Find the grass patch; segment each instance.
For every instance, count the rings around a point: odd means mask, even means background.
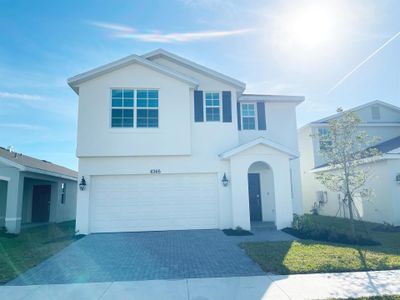
[[[223,229],[225,230],[221,230],[226,234],[224,235],[231,236],[246,236],[253,235],[253,233],[249,231],[242,229]]]
[[[75,240],[75,221],[65,222],[64,223],[44,225],[23,230],[19,235],[8,234],[3,231],[0,232],[0,284],[10,281],[22,273],[38,264],[67,246]]]
[[[347,300],[400,300],[400,295],[386,295],[382,296],[374,296],[370,297],[352,298],[347,298]]]
[[[291,242],[259,242],[243,243],[240,245],[252,259],[260,265],[264,271],[282,274],[316,273],[353,271],[400,269],[400,232],[386,232],[372,231],[371,229],[378,225],[374,223],[366,223],[356,222],[356,227],[359,232],[364,232],[368,231],[370,238],[379,242],[382,245],[374,246],[359,246],[309,240],[302,240]],[[338,218],[321,216],[311,216],[313,222],[317,223],[321,226],[327,228],[334,228],[339,232],[344,232],[348,231],[348,220]]]

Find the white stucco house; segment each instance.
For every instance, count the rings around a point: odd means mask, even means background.
[[[37,159],[14,151],[10,148],[4,148],[0,147],[0,227],[5,227],[8,233],[19,233],[24,225],[41,224],[51,222],[61,222],[75,219],[76,209],[77,183],[77,172],[44,160]]]
[[[231,228],[240,227],[250,229],[252,221],[273,221],[278,229],[289,226],[294,212],[302,213],[302,205],[296,122],[296,106],[303,101],[304,97],[244,94],[245,83],[161,49],[140,56],[132,55],[73,77],[68,80],[69,85],[79,96],[77,155],[79,159],[79,180],[85,179],[87,188],[78,191],[77,212],[77,230],[82,234],[98,232],[145,231],[192,229]]]
[[[367,183],[368,187],[374,189],[374,196],[369,199],[355,198],[355,204],[362,220],[382,223],[383,221],[400,226],[400,124],[400,107],[376,100],[351,109],[361,118],[360,130],[367,132],[371,136],[379,137],[379,143],[373,146],[382,152],[381,157],[369,161],[363,165],[371,175]],[[303,197],[304,201],[304,212],[310,212],[315,206],[320,214],[333,216],[348,217],[347,207],[342,202],[342,195],[329,191],[314,178],[316,173],[328,170],[326,163],[320,153],[320,148],[324,147],[324,143],[319,141],[315,135],[322,134],[328,130],[328,122],[336,118],[338,113],[306,125],[299,129],[299,140]]]

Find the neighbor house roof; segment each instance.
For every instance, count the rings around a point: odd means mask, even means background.
[[[255,94],[243,94],[237,99],[240,101],[254,101],[275,102],[291,102],[298,103],[298,104],[304,101],[306,99],[302,96],[295,96],[279,95],[275,95]]]
[[[22,171],[28,171],[32,172],[45,174],[58,177],[62,177],[67,178],[72,180],[76,180],[79,174],[75,171],[52,163],[45,160],[42,160],[35,158],[19,153],[14,152],[4,148],[0,146],[0,162],[10,165],[19,169]]]
[[[359,106],[347,110],[345,111],[350,111],[354,112],[369,106],[376,105],[378,104],[400,112],[400,107],[378,100],[374,100],[374,101],[369,102]],[[331,120],[334,119],[340,115],[340,113],[337,113],[332,115],[318,120],[310,123],[310,124],[321,123],[327,123]]]
[[[371,147],[368,148],[371,149],[377,149],[380,153],[384,155],[387,154],[400,154],[400,136],[399,136],[383,142],[382,142]],[[327,167],[329,165],[328,163],[324,163],[314,168],[313,170],[316,170]],[[382,157],[385,158],[385,157],[386,156]]]
[[[380,152],[385,154],[390,153],[399,148],[400,148],[400,136],[399,136],[383,142],[382,142],[370,148],[374,148],[379,150]]]
[[[239,146],[220,154],[219,156],[223,159],[226,159],[237,154],[257,145],[264,145],[279,151],[293,158],[297,158],[299,154],[286,147],[282,145],[272,141],[266,138],[261,137],[256,139],[245,144],[243,144]]]
[[[163,49],[158,49],[142,55],[143,58],[148,59],[154,59],[158,57],[164,57],[168,59],[193,70],[227,83],[234,86],[240,90],[243,91],[246,87],[245,83],[216,71],[201,65],[172,53],[167,51]]]
[[[162,73],[166,75],[187,83],[193,87],[197,87],[199,83],[195,79],[188,76],[182,73],[178,72],[159,64],[153,62],[140,56],[136,55],[131,55],[126,57],[107,64],[93,69],[88,71],[72,77],[68,79],[68,83],[73,90],[79,95],[79,85],[84,82],[93,79],[102,75],[113,71],[129,65],[135,63],[148,67],[154,70]]]

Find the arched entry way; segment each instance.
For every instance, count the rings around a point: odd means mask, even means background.
[[[267,163],[260,161],[251,164],[248,170],[248,195],[250,218],[250,222],[254,223],[257,222],[271,222],[275,223],[276,218],[275,213],[274,178],[272,168]]]

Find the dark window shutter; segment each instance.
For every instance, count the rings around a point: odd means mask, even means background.
[[[231,96],[231,92],[229,91],[223,91],[222,94],[222,98],[223,116],[223,122],[232,122],[232,113]]]
[[[237,116],[238,126],[238,130],[241,130],[241,107],[239,102],[237,102]]]
[[[257,110],[258,126],[258,130],[266,130],[266,120],[265,107],[265,103],[263,102],[257,102]]]
[[[195,90],[194,93],[194,118],[195,122],[203,122],[204,120],[203,100],[203,91],[197,90]]]

